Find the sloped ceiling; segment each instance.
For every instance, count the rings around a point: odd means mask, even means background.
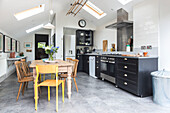
[[[1,29],[9,34],[15,38],[19,38],[24,36],[27,35],[26,30],[33,27],[43,23],[46,24],[49,20],[49,0],[0,0],[0,29]],[[99,20],[94,17],[82,9],[78,15],[76,15],[87,20],[91,22],[96,26],[99,26],[110,21],[111,21],[116,18],[116,10],[120,8],[123,8],[129,12],[132,12],[132,7],[136,4],[144,0],[132,0],[134,1],[124,6],[121,4],[116,0],[89,0],[101,9],[106,13],[107,13],[107,16]],[[28,18],[20,21],[17,21],[15,17],[14,18],[14,14],[34,7],[39,5],[41,4],[45,4],[45,10],[44,12]],[[52,7],[55,13],[57,14],[62,11],[65,11],[65,13],[69,10],[71,2],[72,4],[74,0],[52,0],[53,7],[52,5]]]

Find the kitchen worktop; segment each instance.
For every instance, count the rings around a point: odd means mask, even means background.
[[[90,53],[86,54],[79,54],[77,55],[82,55],[95,56],[101,56],[112,57],[125,58],[129,58],[142,59],[148,59],[153,58],[157,58],[159,57],[155,56],[141,57],[129,56],[113,55],[105,55],[94,53]]]
[[[22,56],[24,57],[12,58],[7,58],[8,61],[16,61],[26,58],[26,56]]]

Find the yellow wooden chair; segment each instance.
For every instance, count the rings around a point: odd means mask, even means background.
[[[58,87],[61,83],[62,85],[62,95],[63,99],[62,99],[64,103],[64,81],[62,80],[58,80],[58,66],[56,65],[37,65],[36,68],[37,75],[35,83],[35,110],[37,110],[38,98],[37,91],[38,87],[43,86],[48,86],[48,101],[50,101],[50,86],[52,87],[56,87],[56,110],[58,113]],[[38,78],[40,74],[56,74],[56,80],[46,80],[42,82],[39,84],[38,83]]]

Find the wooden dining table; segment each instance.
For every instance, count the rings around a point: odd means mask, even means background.
[[[67,90],[68,98],[71,99],[71,84],[72,80],[71,79],[71,75],[73,71],[73,68],[74,64],[68,62],[58,59],[57,58],[56,63],[46,63],[41,60],[36,60],[32,61],[31,65],[30,63],[30,68],[33,68],[33,71],[34,83],[35,84],[36,76],[37,76],[36,71],[36,65],[58,65],[58,72],[61,73],[67,73],[68,74],[67,81],[67,86],[68,92]],[[34,97],[35,97],[35,85],[34,84]]]

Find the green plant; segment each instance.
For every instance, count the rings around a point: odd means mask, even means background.
[[[55,52],[56,54],[59,48],[59,46],[56,47],[52,46],[47,46],[44,44],[38,43],[38,48],[41,48],[45,50],[45,53],[49,55],[49,60],[53,61],[53,56]]]

